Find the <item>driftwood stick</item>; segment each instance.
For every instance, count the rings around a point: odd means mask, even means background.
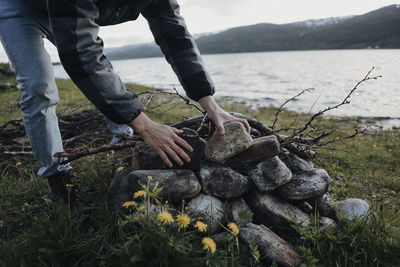
[[[55,154],[54,153],[54,157],[65,157],[68,159],[63,160],[62,163],[63,164],[70,162],[83,157],[86,156],[96,154],[113,150],[119,150],[124,149],[129,147],[133,147],[137,144],[136,143],[135,141],[132,141],[128,142],[109,145],[101,146],[96,148],[86,149],[74,152],[59,152]]]

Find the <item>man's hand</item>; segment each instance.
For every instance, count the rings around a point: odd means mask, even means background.
[[[225,131],[223,124],[228,121],[237,121],[243,123],[243,124],[247,130],[248,133],[250,133],[250,126],[248,122],[244,119],[238,118],[228,113],[218,106],[218,105],[215,101],[215,99],[211,96],[207,96],[202,98],[198,101],[198,102],[207,113],[208,116],[215,125],[216,127],[217,132],[222,135],[226,132]]]
[[[130,121],[129,126],[135,130],[143,139],[161,158],[167,166],[172,167],[173,165],[169,159],[167,155],[168,155],[181,166],[185,163],[180,159],[184,159],[186,162],[190,162],[190,158],[182,148],[186,149],[188,151],[192,153],[193,149],[188,143],[178,136],[182,131],[172,127],[154,122],[149,118],[142,112],[131,122]]]

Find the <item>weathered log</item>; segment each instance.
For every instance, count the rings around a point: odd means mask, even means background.
[[[283,199],[292,200],[297,200],[312,199],[321,196],[327,192],[329,184],[333,181],[332,180],[324,169],[318,169],[310,171],[306,171],[293,174],[291,181],[278,188],[277,192]]]
[[[305,226],[309,225],[309,216],[297,207],[279,198],[275,195],[268,193],[261,194],[257,192],[252,193],[247,195],[245,199],[247,203],[264,225],[269,226],[290,226],[296,224],[301,224]]]
[[[294,266],[298,266],[301,262],[300,256],[294,249],[290,244],[263,225],[258,225],[250,223],[244,227],[240,229],[239,235],[242,240],[249,245],[255,241],[260,252],[264,256],[271,260],[276,262],[281,265],[290,267]]]
[[[201,165],[200,172],[200,179],[202,186],[203,191],[207,194],[210,194],[221,198],[228,199],[241,197],[247,190],[249,186],[249,182],[247,177],[233,170],[225,165],[217,163],[205,163]]]
[[[261,161],[266,160],[275,156],[279,153],[280,147],[278,139],[273,135],[269,135],[271,136],[266,136],[254,139],[253,138],[253,143],[250,148],[242,152],[237,155],[227,159],[225,163],[233,168],[240,168],[246,165],[257,163]]]

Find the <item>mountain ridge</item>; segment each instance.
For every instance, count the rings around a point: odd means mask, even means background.
[[[200,34],[195,40],[202,54],[253,52],[276,51],[306,50],[341,49],[380,48],[400,48],[400,5],[393,4],[361,15],[338,17],[333,17],[314,20],[308,20],[283,24],[261,23],[236,27],[210,34]],[[153,43],[130,45],[117,48],[106,49],[105,54],[111,59],[121,59],[163,56],[159,48]]]

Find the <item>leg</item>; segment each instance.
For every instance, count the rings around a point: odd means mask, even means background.
[[[35,20],[23,1],[18,0],[8,1],[0,0],[0,38],[4,48],[17,74],[17,79],[20,84],[20,88],[22,92],[22,99],[20,103],[26,131],[34,154],[41,163],[43,167],[39,170],[38,175],[46,177],[58,172],[68,170],[72,167],[68,165],[60,165],[61,159],[53,157],[54,153],[63,151],[62,142],[56,114],[56,105],[58,101],[58,93],[54,78],[53,69],[49,56],[44,47],[43,40],[45,33],[43,26],[39,22],[39,20]]]

